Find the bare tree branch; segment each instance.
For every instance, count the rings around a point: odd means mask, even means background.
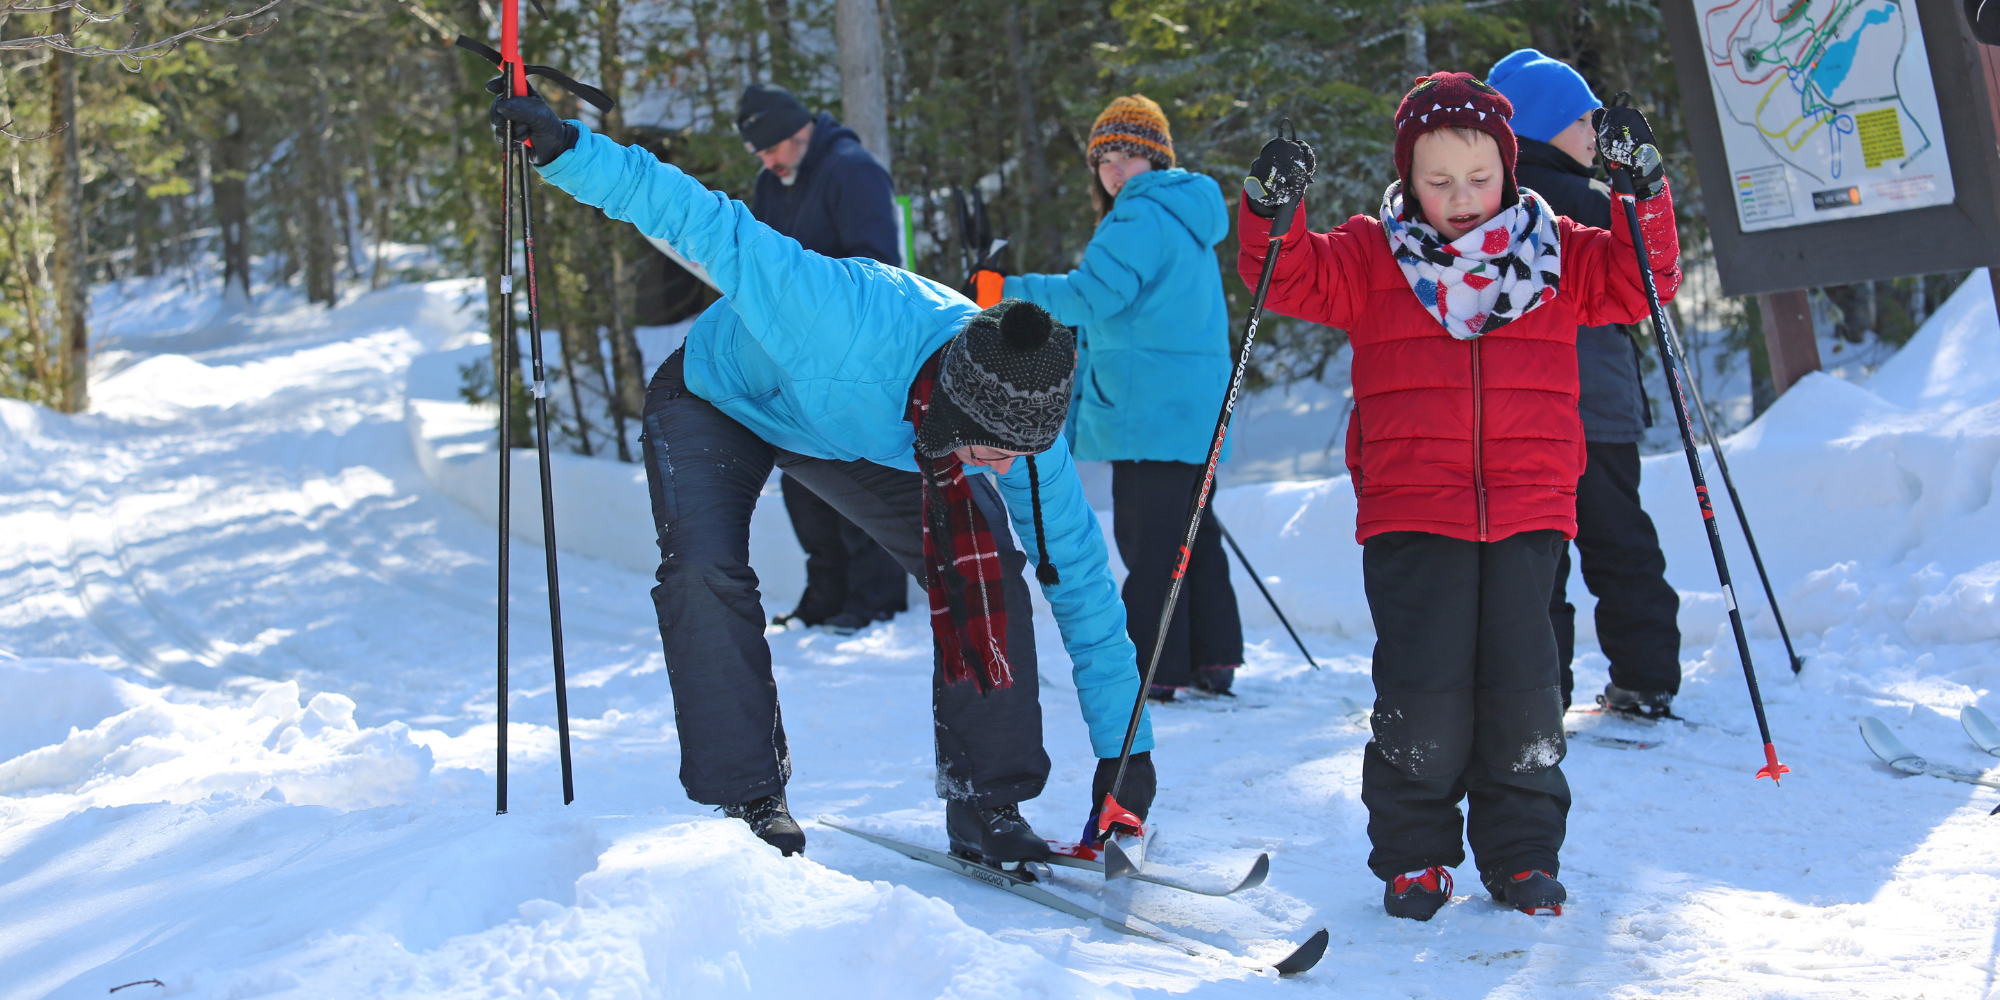
[[[140,61],[164,57],[188,39],[211,42],[230,42],[261,33],[277,24],[276,16],[263,23],[249,26],[234,36],[209,34],[230,25],[245,22],[275,9],[284,0],[266,0],[261,6],[241,14],[228,10],[219,18],[147,44],[138,44],[138,28],[123,46],[76,45],[74,35],[52,34],[0,40],[0,51],[52,50],[88,57],[109,57]],[[0,3],[0,18],[17,13],[48,13],[68,9],[90,22],[103,23],[121,17],[136,7],[136,2],[113,13],[100,13],[84,7],[79,0],[65,0],[46,6],[26,6]]]

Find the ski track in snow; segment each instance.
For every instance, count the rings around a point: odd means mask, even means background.
[[[560,805],[541,546],[515,542],[510,815],[492,815],[494,529],[427,481],[404,426],[404,372],[418,355],[483,343],[463,281],[395,287],[316,311],[283,300],[200,324],[201,306],[157,294],[149,306],[178,325],[150,342],[134,311],[87,415],[71,418],[0,400],[0,999],[97,996],[119,984],[158,978],[124,997],[1062,997],[1269,994],[1359,997],[1989,997],[2000,957],[2000,852],[1990,790],[1898,774],[1875,762],[1855,733],[1860,715],[1882,716],[1919,754],[1962,765],[1986,763],[1957,726],[1959,707],[1992,701],[2000,633],[2000,518],[1992,502],[2000,450],[2000,331],[1980,274],[1865,389],[1810,378],[1730,446],[1807,669],[1792,679],[1741,541],[1730,550],[1778,747],[1794,771],[1780,788],[1751,778],[1762,757],[1679,453],[1647,459],[1645,492],[1683,597],[1684,714],[1709,725],[1648,727],[1577,713],[1570,728],[1664,742],[1643,752],[1572,743],[1564,766],[1575,795],[1562,876],[1571,896],[1561,919],[1531,918],[1489,903],[1470,864],[1457,868],[1458,897],[1427,925],[1386,918],[1370,872],[1358,778],[1365,733],[1341,715],[1340,698],[1370,702],[1368,627],[1345,479],[1235,486],[1217,502],[1325,666],[1311,671],[1238,570],[1251,647],[1236,703],[1192,702],[1154,710],[1161,784],[1152,857],[1224,882],[1269,850],[1269,882],[1228,900],[1124,884],[1100,900],[1197,940],[1271,960],[1322,925],[1333,941],[1320,967],[1295,981],[1121,937],[808,823],[809,856],[787,860],[681,792],[671,699],[643,574],[571,552],[561,562],[578,800]],[[772,636],[794,763],[793,810],[941,846],[928,725],[930,638],[919,614],[849,637],[797,630]],[[1052,622],[1038,615],[1051,786],[1023,810],[1046,836],[1077,833],[1093,766]],[[1579,578],[1579,700],[1606,680]]]

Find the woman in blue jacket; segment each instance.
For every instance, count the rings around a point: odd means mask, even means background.
[[[948,287],[866,258],[827,259],[755,220],[750,211],[636,147],[625,147],[558,116],[533,94],[495,101],[492,120],[526,132],[543,178],[582,201],[669,243],[705,269],[725,296],[696,319],[683,346],[653,376],[643,416],[646,467],[662,560],[653,591],[682,749],[681,779],[692,800],[719,806],[789,855],[806,840],[783,796],[791,768],[748,548],[750,515],[773,466],[783,468],[856,523],[928,586],[936,665],[933,686],[937,777],[953,851],[1001,865],[1046,858],[1050,849],[1021,816],[1017,804],[1040,794],[1051,765],[1042,745],[1036,656],[1024,555],[1012,546],[1002,520],[1036,546],[1038,577],[1062,635],[1103,785],[1118,755],[1140,680],[1101,534],[1061,435],[1073,382],[1073,335],[1034,305],[1011,301],[983,311]],[[1152,798],[1151,731],[1143,719],[1120,803],[1140,814]]]
[[[1076,459],[1112,461],[1115,538],[1129,574],[1123,588],[1129,633],[1143,655],[1150,656],[1169,584],[1185,536],[1187,509],[1200,479],[1231,369],[1227,308],[1215,251],[1229,231],[1228,209],[1213,178],[1176,168],[1168,123],[1158,104],[1140,94],[1114,99],[1093,125],[1087,155],[1100,222],[1079,266],[1068,273],[975,278],[975,286],[1042,305],[1059,321],[1079,329],[1080,347],[1071,436]],[[1242,657],[1241,621],[1213,516],[1205,515],[1188,562],[1187,577],[1150,695],[1167,702],[1184,686],[1227,695]]]

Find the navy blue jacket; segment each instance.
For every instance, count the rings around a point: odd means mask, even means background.
[[[891,178],[885,168],[860,144],[857,134],[823,111],[815,118],[813,135],[794,184],[788,186],[767,169],[758,173],[752,206],[753,217],[813,252],[832,258],[864,257],[900,267]]]
[[[1640,441],[1652,423],[1650,407],[1641,382],[1638,347],[1621,325],[1578,327],[1577,343],[1580,387],[1579,410],[1588,442],[1631,443]],[[1540,194],[1555,212],[1588,226],[1611,229],[1611,193],[1607,184],[1596,178],[1593,171],[1562,151],[1546,143],[1518,136],[1519,153],[1515,182]]]

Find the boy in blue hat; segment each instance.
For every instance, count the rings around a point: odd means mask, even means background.
[[[1596,621],[1599,644],[1610,663],[1610,682],[1599,700],[1609,710],[1648,716],[1666,715],[1680,686],[1678,595],[1664,579],[1665,560],[1654,527],[1639,501],[1640,459],[1637,445],[1653,421],[1641,379],[1639,348],[1624,326],[1612,325],[1578,328],[1579,410],[1585,430],[1587,466],[1577,488],[1577,548],[1586,585],[1597,598]],[[1593,227],[1611,228],[1611,191],[1591,166],[1597,150],[1590,117],[1602,104],[1577,70],[1530,47],[1511,53],[1494,65],[1487,81],[1515,105],[1512,123],[1518,143],[1517,182],[1541,195],[1556,212]],[[1575,609],[1566,599],[1570,555],[1564,545],[1549,606],[1562,666],[1562,702],[1568,707],[1572,697]]]

